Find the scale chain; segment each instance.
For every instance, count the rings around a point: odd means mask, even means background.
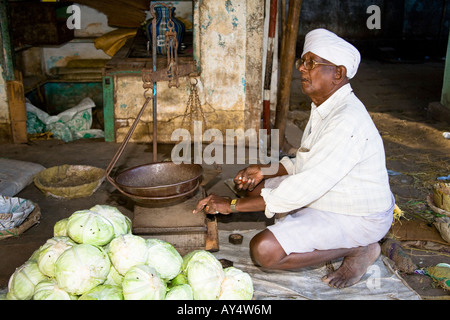
[[[165,34],[165,40],[167,55],[168,69],[167,73],[169,78],[169,88],[173,86],[179,87],[178,69],[177,64],[178,66],[178,41],[176,37],[178,35],[174,29],[175,25],[172,19],[172,13],[169,9],[169,19],[167,23],[167,27],[168,29]],[[175,79],[175,84],[173,84],[173,79]]]
[[[207,130],[207,124],[205,116],[203,111],[201,105],[197,89],[197,83],[199,82],[195,78],[195,83],[191,83],[190,93],[184,114],[182,122],[182,127],[186,127],[186,119],[189,115],[189,130],[193,130],[193,117],[195,114],[197,121],[199,113],[203,124],[203,130]]]

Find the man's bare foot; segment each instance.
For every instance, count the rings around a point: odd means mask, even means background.
[[[381,249],[378,243],[374,243],[364,247],[357,247],[346,256],[345,257],[340,267],[335,271],[323,277],[322,281],[326,282],[330,286],[336,288],[342,288],[351,286],[358,282],[367,271],[367,268],[375,262],[380,254]]]

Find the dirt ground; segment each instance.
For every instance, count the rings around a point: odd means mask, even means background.
[[[374,60],[362,61],[358,74],[351,82],[355,93],[364,102],[384,140],[388,169],[398,174],[390,176],[391,187],[398,205],[405,212],[400,221],[420,221],[433,228],[432,223],[436,216],[425,200],[437,178],[450,174],[450,140],[445,139],[441,133],[450,130],[450,124],[427,119],[428,103],[440,100],[444,65],[443,61],[429,61],[421,63],[385,63]],[[41,245],[52,236],[54,223],[77,210],[87,209],[96,204],[108,204],[116,206],[126,215],[133,218],[133,203],[112,187],[107,181],[92,196],[80,199],[60,200],[45,196],[33,183],[29,185],[16,196],[34,201],[40,206],[42,216],[39,223],[19,236],[0,240],[0,288],[4,288],[11,274]],[[106,168],[118,148],[117,144],[104,142],[101,138],[67,143],[57,140],[35,140],[23,145],[5,144],[0,145],[0,157],[35,162],[47,167],[65,164],[83,164]],[[450,263],[450,244],[432,248],[421,245],[404,249],[418,267],[432,266],[440,262]],[[298,130],[302,129],[309,113],[309,100],[299,90],[299,73],[295,71],[292,86],[289,120]],[[426,299],[450,299],[450,293],[436,287],[431,279],[423,275],[413,274],[409,275],[399,272],[407,284]],[[152,146],[144,144],[129,144],[112,174],[133,166],[152,162]],[[218,217],[219,229],[247,229],[264,227],[268,223],[262,213]],[[233,196],[222,181],[233,176],[244,165],[222,165],[220,174],[207,185],[208,191]],[[160,146],[158,150],[158,160],[164,160],[170,157],[171,146]],[[204,166],[208,169],[215,170],[215,166]],[[298,141],[298,137],[293,137],[290,141]]]

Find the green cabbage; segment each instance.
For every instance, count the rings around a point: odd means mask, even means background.
[[[253,285],[252,280],[249,274],[242,271],[234,267],[229,267],[224,270],[225,277],[221,285],[221,292],[218,300],[251,300],[253,296]]]
[[[166,295],[165,299],[168,300],[193,300],[193,293],[192,289],[189,284],[181,284],[170,288]]]
[[[58,221],[54,227],[54,236],[46,241],[39,249],[35,250],[29,260],[15,271],[9,280],[7,294],[0,295],[0,298],[23,300],[67,300],[71,299],[88,300],[168,300],[253,299],[253,285],[249,274],[232,267],[224,270],[218,259],[211,253],[205,250],[194,250],[182,257],[171,243],[157,239],[145,239],[131,233],[131,220],[114,207],[103,205],[97,205],[88,210],[75,211],[70,217]]]
[[[195,300],[217,300],[220,294],[221,284],[224,278],[224,272],[221,264],[215,256],[209,252],[204,250],[196,250],[189,253],[183,257],[183,263],[182,267],[183,271],[187,276],[188,282],[192,289]]]
[[[53,229],[54,229],[54,236],[68,236],[67,231],[67,225],[69,218],[65,218],[56,222]]]
[[[54,277],[55,262],[60,255],[66,250],[70,248],[74,245],[76,245],[76,243],[68,237],[55,237],[48,239],[44,245],[40,249],[37,259],[38,267],[42,273],[49,277]]]
[[[39,248],[35,250],[27,261],[32,261],[37,263],[40,251],[41,248]]]
[[[69,222],[69,218],[65,218],[58,221],[57,221],[53,227],[53,236],[56,237],[67,237],[67,223]]]
[[[117,237],[112,240],[108,245],[106,249],[110,258],[112,263],[116,269],[121,275],[125,275],[130,268],[136,265],[143,264],[147,263],[148,250],[146,242],[144,238],[134,235],[130,234],[126,234]]]
[[[158,273],[163,280],[168,281],[176,277],[181,271],[181,267],[183,260],[181,256],[175,248],[168,242],[157,239],[147,239],[148,253],[147,265],[154,268]]]
[[[80,295],[100,284],[101,284],[105,281],[110,270],[110,261],[103,249],[89,244],[78,244],[65,251],[60,255],[55,264],[55,277],[60,288],[72,294]]]
[[[136,265],[129,270],[125,275],[122,285],[123,293],[125,300],[163,300],[165,297],[167,288],[165,283],[158,275],[155,269],[147,265]]]
[[[110,271],[108,274],[106,281],[103,283],[106,285],[113,285],[121,287],[122,285],[123,280],[124,276],[119,273],[116,269],[113,264],[111,264]]]
[[[33,297],[33,300],[75,300],[78,298],[74,295],[70,294],[58,287],[57,283],[55,279],[45,280],[40,282],[36,285]]]
[[[80,296],[78,300],[124,300],[122,290],[120,287],[113,285],[107,285],[103,284],[96,287],[87,292]]]
[[[177,276],[170,281],[170,286],[172,287],[183,284],[188,284],[188,281],[186,277],[183,273],[179,273]]]
[[[123,214],[116,208],[112,206],[104,205],[96,205],[88,210],[95,212],[101,215],[107,219],[112,223],[114,231],[115,237],[120,235],[127,234],[131,232],[131,221],[128,217]]]
[[[8,287],[7,300],[30,300],[33,296],[36,285],[40,282],[44,280],[49,279],[39,270],[38,265],[35,261],[26,261],[23,265],[16,269],[10,278],[8,283]]]
[[[69,218],[67,226],[67,233],[71,239],[78,243],[81,243],[101,246],[108,244],[114,237],[114,229],[112,223],[106,218],[96,212],[88,210],[80,210],[73,213]]]

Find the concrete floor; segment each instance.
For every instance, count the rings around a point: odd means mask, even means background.
[[[362,62],[358,76],[351,82],[355,92],[366,105],[369,111],[375,116],[386,114],[399,119],[429,126],[436,137],[444,130],[450,131],[447,124],[426,121],[426,108],[428,103],[440,100],[444,62],[438,61],[415,64],[389,64],[371,60]],[[15,196],[35,201],[41,209],[42,217],[39,223],[19,236],[0,240],[0,288],[5,287],[10,276],[16,268],[29,258],[31,254],[53,234],[53,225],[60,219],[67,217],[75,211],[89,208],[97,204],[107,204],[115,206],[129,217],[133,218],[133,202],[125,197],[110,184],[106,180],[92,196],[80,199],[60,200],[46,196],[32,183]],[[0,157],[34,162],[49,167],[65,164],[91,165],[102,168],[106,168],[120,145],[105,142],[100,139],[86,139],[67,143],[57,140],[34,141],[27,144],[0,144]],[[297,125],[287,132],[289,142],[295,147],[304,122],[304,117],[309,111],[309,102],[299,89],[299,72],[294,72],[291,96],[290,122]],[[217,217],[219,229],[262,229],[271,222],[266,220],[263,213],[251,213]],[[129,143],[114,170],[112,176],[125,169],[138,165],[152,162],[152,146],[147,144],[133,144]],[[220,167],[221,173],[207,184],[207,192],[233,197],[233,193],[224,183],[224,179],[233,178],[238,170],[246,165],[225,164],[220,166],[204,165],[205,170],[216,170]],[[405,151],[397,140],[392,140],[388,132],[393,126],[382,125],[386,122],[380,120],[377,124],[385,141],[388,160],[388,169],[399,170],[407,165],[392,159],[392,154]],[[437,174],[448,174],[449,166],[449,139],[435,148],[436,153],[445,164],[439,168]],[[163,145],[158,147],[158,161],[169,159],[172,146]],[[393,188],[394,194],[403,190],[401,185]],[[406,195],[401,200],[411,199]],[[405,143],[404,148],[409,146]]]

